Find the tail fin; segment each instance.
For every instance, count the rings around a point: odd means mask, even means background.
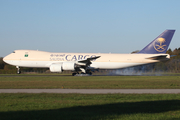
[[[166,30],[162,33],[149,44],[139,52],[137,53],[148,54],[155,54],[166,53],[167,50],[172,38],[174,34],[175,30]]]

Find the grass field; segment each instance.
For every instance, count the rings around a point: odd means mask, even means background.
[[[110,120],[114,119],[127,120],[179,120],[180,116],[180,94],[143,94],[139,95],[135,94],[109,94],[105,95],[99,94],[93,95],[71,94],[0,94],[0,120],[23,120],[21,119],[30,120],[78,120]]]
[[[83,94],[26,94],[22,93],[14,94],[0,93],[0,120],[23,120],[21,119],[30,120],[93,120],[158,120],[180,120],[180,94],[87,94],[89,95]],[[4,88],[8,89],[9,88],[62,88],[62,86],[67,89],[69,88],[84,89],[90,89],[94,88],[99,89],[103,88],[116,89],[125,88],[129,89],[133,88],[138,89],[138,88],[161,89],[167,88],[174,89],[180,89],[180,76],[97,76],[75,77],[65,75],[61,76],[57,75],[52,75],[48,76],[42,75],[0,75],[0,89]]]
[[[11,76],[7,75],[6,76],[2,75],[4,76],[0,76],[0,89],[7,89],[12,88],[17,89],[15,88],[26,89],[34,88],[41,89],[56,88],[77,89],[180,89],[180,76],[95,76],[77,77],[69,76],[63,75],[65,76],[60,76],[56,75],[54,76],[30,75],[15,75]]]

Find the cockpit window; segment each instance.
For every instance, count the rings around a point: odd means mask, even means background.
[[[15,53],[15,51],[12,52]]]

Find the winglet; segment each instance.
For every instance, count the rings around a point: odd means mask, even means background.
[[[166,30],[162,33],[150,43],[144,48],[139,52],[137,53],[144,54],[155,54],[166,53],[167,50],[172,38],[174,34],[175,30]]]

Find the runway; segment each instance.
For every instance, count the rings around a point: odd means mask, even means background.
[[[180,93],[180,89],[0,89],[0,93],[55,93],[68,94],[72,93],[81,94],[178,94]]]

